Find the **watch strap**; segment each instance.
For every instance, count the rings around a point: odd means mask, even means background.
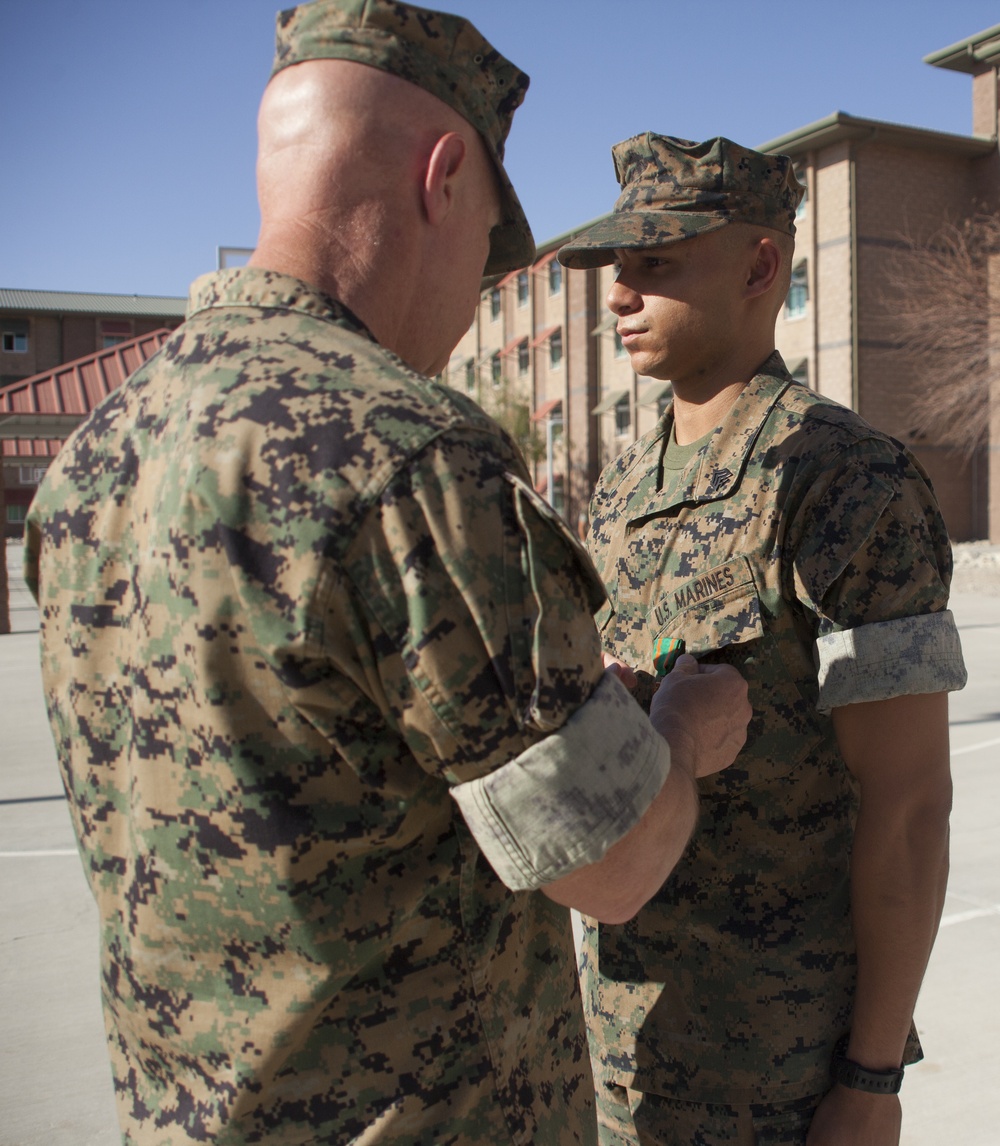
[[[898,1094],[901,1088],[904,1072],[902,1068],[893,1069],[885,1071],[872,1071],[845,1057],[846,1040],[842,1040],[838,1045],[832,1061],[832,1075],[834,1080],[845,1087],[870,1093],[893,1095]]]

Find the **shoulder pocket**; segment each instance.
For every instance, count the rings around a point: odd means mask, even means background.
[[[551,506],[522,479],[510,472],[504,476],[512,487],[515,512],[526,538],[536,538],[535,545],[539,552],[530,554],[529,558],[540,558],[550,570],[555,562],[560,566],[568,560],[574,561],[593,615],[606,601],[605,590],[586,548]],[[529,528],[533,517],[549,527],[544,533]]]

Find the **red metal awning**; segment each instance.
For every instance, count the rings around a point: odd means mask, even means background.
[[[119,386],[160,348],[173,331],[162,328],[60,365],[51,370],[19,380],[0,389],[0,414],[37,415],[41,420],[29,427],[25,419],[25,438],[6,438],[0,447],[4,456],[54,456],[67,432],[65,418],[74,414],[79,422],[105,397]],[[53,437],[34,438],[29,435],[43,431],[47,419],[52,423]]]
[[[531,340],[530,344],[533,348],[538,346],[549,339],[557,331],[561,330],[561,324],[556,324],[546,328],[538,334]]]
[[[514,353],[521,344],[527,342],[527,336],[521,335],[509,341],[499,352],[501,357],[509,356]]]
[[[532,415],[532,421],[540,421],[551,414],[557,407],[561,406],[562,398],[553,398],[542,402],[536,409]]]

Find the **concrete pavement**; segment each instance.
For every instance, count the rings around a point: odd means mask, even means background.
[[[79,860],[44,711],[37,651],[38,613],[20,578],[21,548],[8,543],[13,633],[0,637],[0,1146],[111,1146],[120,1143],[99,1000],[96,909]]]
[[[0,1146],[111,1146],[119,1142],[98,997],[96,911],[78,860],[45,717],[37,661],[37,613],[19,578],[20,548],[10,547],[13,633],[0,639]],[[955,790],[952,876],[941,930],[917,1009],[917,1022],[928,1057],[908,1072],[905,1086],[903,1146],[1000,1146],[1000,818],[1000,596],[961,594],[953,598],[970,675],[969,687],[952,697],[951,728]]]

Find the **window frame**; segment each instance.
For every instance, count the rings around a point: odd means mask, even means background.
[[[47,469],[47,465],[40,466],[28,465],[18,465],[18,478],[20,486],[33,487],[37,487],[43,478]]]
[[[625,438],[631,434],[632,425],[631,406],[628,395],[624,395],[613,407],[615,422],[615,439]]]
[[[517,304],[520,309],[527,306],[530,299],[529,280],[529,276],[527,270],[523,270],[518,273],[516,282],[517,288]]]
[[[549,369],[554,370],[561,367],[564,357],[564,353],[562,331],[561,327],[550,335],[548,340],[549,346]]]
[[[519,377],[525,377],[530,371],[531,362],[530,347],[527,339],[523,339],[517,346],[517,372]]]
[[[808,266],[807,261],[803,259],[793,267],[789,286],[785,301],[785,319],[794,320],[804,317],[808,310],[809,297],[808,282]]]

